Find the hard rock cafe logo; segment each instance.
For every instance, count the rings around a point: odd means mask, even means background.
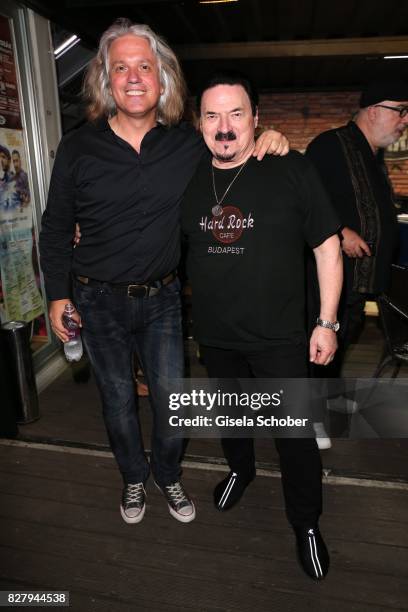
[[[200,227],[203,232],[211,231],[217,241],[225,244],[229,244],[238,241],[245,230],[254,228],[254,220],[251,212],[245,217],[237,207],[231,206],[224,206],[221,210],[219,215],[214,215],[210,220],[207,216],[201,218]]]

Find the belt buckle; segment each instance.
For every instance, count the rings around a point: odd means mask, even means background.
[[[130,297],[145,297],[149,295],[149,289],[150,289],[148,285],[140,285],[136,284],[134,285],[128,285],[127,288],[127,296]]]

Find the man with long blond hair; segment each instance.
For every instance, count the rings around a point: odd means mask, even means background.
[[[191,125],[181,122],[187,90],[177,58],[167,44],[148,27],[120,19],[102,35],[98,52],[88,71],[84,91],[88,106],[88,123],[63,138],[56,157],[40,239],[41,259],[50,306],[50,320],[54,332],[64,343],[69,338],[61,319],[66,304],[72,300],[77,309],[76,317],[82,326],[82,334],[102,398],[104,419],[111,446],[124,481],[120,511],[126,523],[139,523],[145,512],[145,484],[151,468],[156,484],[165,496],[171,515],[181,522],[189,522],[195,518],[194,504],[180,482],[183,439],[159,436],[157,429],[158,416],[165,407],[161,393],[160,380],[183,377],[183,354],[179,284],[176,271],[180,256],[179,233],[179,204],[185,189],[195,170],[205,148],[201,138]],[[150,466],[145,456],[135,401],[132,371],[132,358],[135,351],[146,376],[154,419]],[[265,151],[283,154],[287,151],[287,140],[274,131],[254,153],[261,156]],[[82,238],[76,249],[72,248],[72,237],[76,221],[80,223]]]

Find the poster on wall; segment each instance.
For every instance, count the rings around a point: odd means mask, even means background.
[[[0,317],[2,321],[15,319],[29,322],[42,313],[44,309],[41,293],[38,288],[38,281],[33,266],[33,217],[32,204],[29,183],[26,168],[26,161],[25,150],[21,130],[0,128],[0,268],[1,276]]]
[[[10,23],[8,18],[0,15],[0,127],[4,127],[18,129],[22,128],[16,71],[15,58]]]

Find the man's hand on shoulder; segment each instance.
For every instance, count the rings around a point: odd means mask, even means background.
[[[333,359],[338,346],[336,334],[333,330],[319,326],[316,326],[312,334],[310,341],[310,361],[317,365],[328,365]]]
[[[285,156],[289,151],[289,140],[281,133],[272,129],[268,129],[259,134],[255,144],[255,148],[253,152],[253,157],[256,157],[260,162],[266,154],[270,154],[278,156]]]
[[[63,342],[68,341],[69,337],[66,329],[63,324],[62,320],[62,316],[65,308],[65,305],[73,302],[68,298],[64,299],[50,301],[49,312],[49,316],[51,324],[52,329],[56,336]],[[74,312],[73,317],[79,324],[81,327],[81,317],[77,311]]]
[[[348,257],[353,258],[361,258],[366,255],[371,257],[371,251],[367,243],[363,240],[359,234],[350,228],[344,227],[341,232],[342,236],[341,247],[344,252]]]

